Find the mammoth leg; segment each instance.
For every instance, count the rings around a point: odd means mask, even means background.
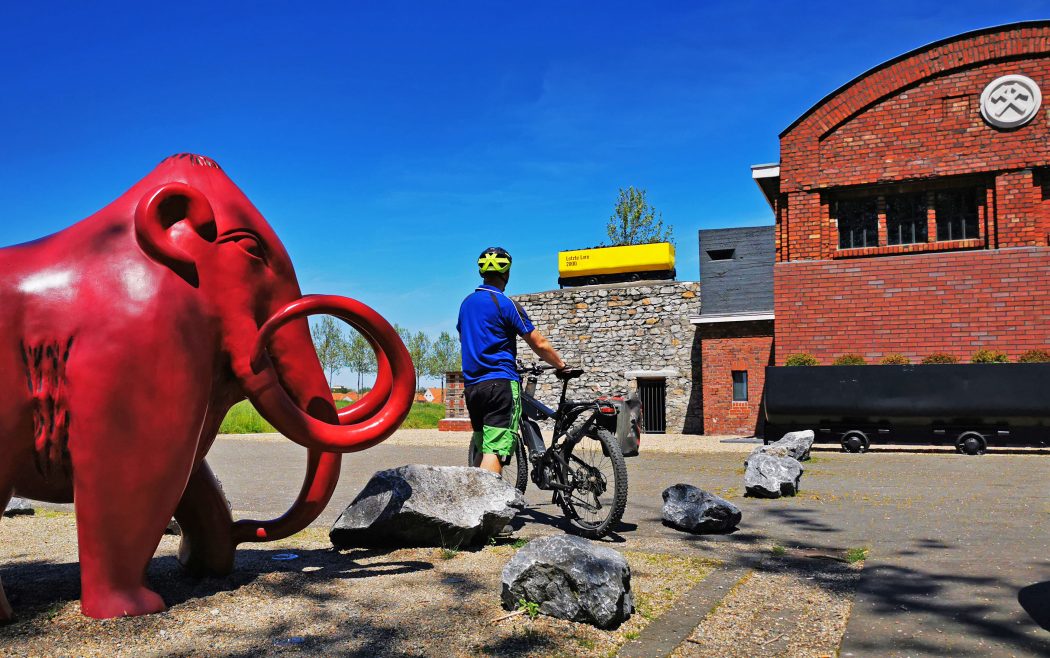
[[[183,531],[178,557],[179,561],[190,574],[200,577],[209,576],[223,576],[229,574],[233,568],[235,546],[232,539],[233,520],[225,496],[217,479],[207,463],[203,461],[191,478],[175,513],[175,517]]]
[[[143,615],[165,610],[166,606],[161,597],[146,586],[146,570],[185,489],[192,469],[199,428],[190,426],[193,408],[181,413],[155,413],[153,417],[126,418],[105,414],[104,408],[92,417],[85,417],[82,425],[96,431],[78,454],[75,434],[72,439],[74,494],[80,555],[83,614],[96,618]]]

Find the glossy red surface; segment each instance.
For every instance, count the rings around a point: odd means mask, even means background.
[[[389,437],[407,416],[414,394],[414,365],[391,324],[361,302],[334,296],[303,296],[287,253],[268,223],[212,159],[183,153],[167,159],[108,207],[52,236],[0,250],[0,449],[0,505],[15,494],[39,500],[76,503],[84,615],[101,618],[163,611],[165,602],[147,586],[144,573],[172,514],[184,529],[178,558],[192,574],[228,574],[237,543],[283,538],[309,525],[327,505],[338,481],[341,453],[365,449]],[[306,478],[295,504],[279,519],[234,521],[218,483],[204,459],[229,407],[246,396],[280,432],[308,448]],[[306,315],[333,314],[357,328],[376,349],[380,367],[376,387],[362,401],[338,413],[311,341]],[[0,585],[0,621],[12,615]]]

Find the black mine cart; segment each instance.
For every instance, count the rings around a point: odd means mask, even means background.
[[[964,364],[767,367],[763,403],[766,442],[774,441],[789,430],[813,429],[819,441],[838,441],[849,452],[863,452],[874,442],[917,442],[954,445],[961,453],[982,454],[989,445],[1047,445],[1050,441],[1050,363],[1014,363],[1010,364]]]

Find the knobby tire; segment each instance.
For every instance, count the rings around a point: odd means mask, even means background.
[[[619,443],[614,435],[607,430],[598,429],[597,438],[585,437],[573,446],[573,452],[580,452],[589,441],[596,441],[601,444],[598,452],[609,461],[613,481],[605,484],[613,489],[608,513],[602,521],[589,521],[582,518],[573,504],[572,497],[576,490],[562,493],[558,496],[559,504],[570,522],[574,533],[589,539],[600,539],[609,533],[621,519],[626,507],[628,492],[628,485],[626,464]],[[568,457],[570,469],[578,468],[578,462],[575,462],[571,451]],[[575,459],[586,462],[577,455]],[[570,473],[568,481],[573,481]]]

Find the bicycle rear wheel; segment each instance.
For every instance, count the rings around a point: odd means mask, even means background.
[[[609,533],[622,517],[626,506],[628,486],[626,465],[618,442],[612,432],[599,428],[597,438],[585,437],[576,444],[568,456],[569,468],[566,479],[572,490],[560,493],[559,502],[575,533],[591,539],[598,539]]]
[[[511,455],[509,462],[503,465],[501,476],[506,482],[523,494],[526,490],[528,479],[528,459],[522,439],[518,436],[514,443],[514,450]],[[477,452],[472,440],[468,452],[468,466],[474,466]]]

